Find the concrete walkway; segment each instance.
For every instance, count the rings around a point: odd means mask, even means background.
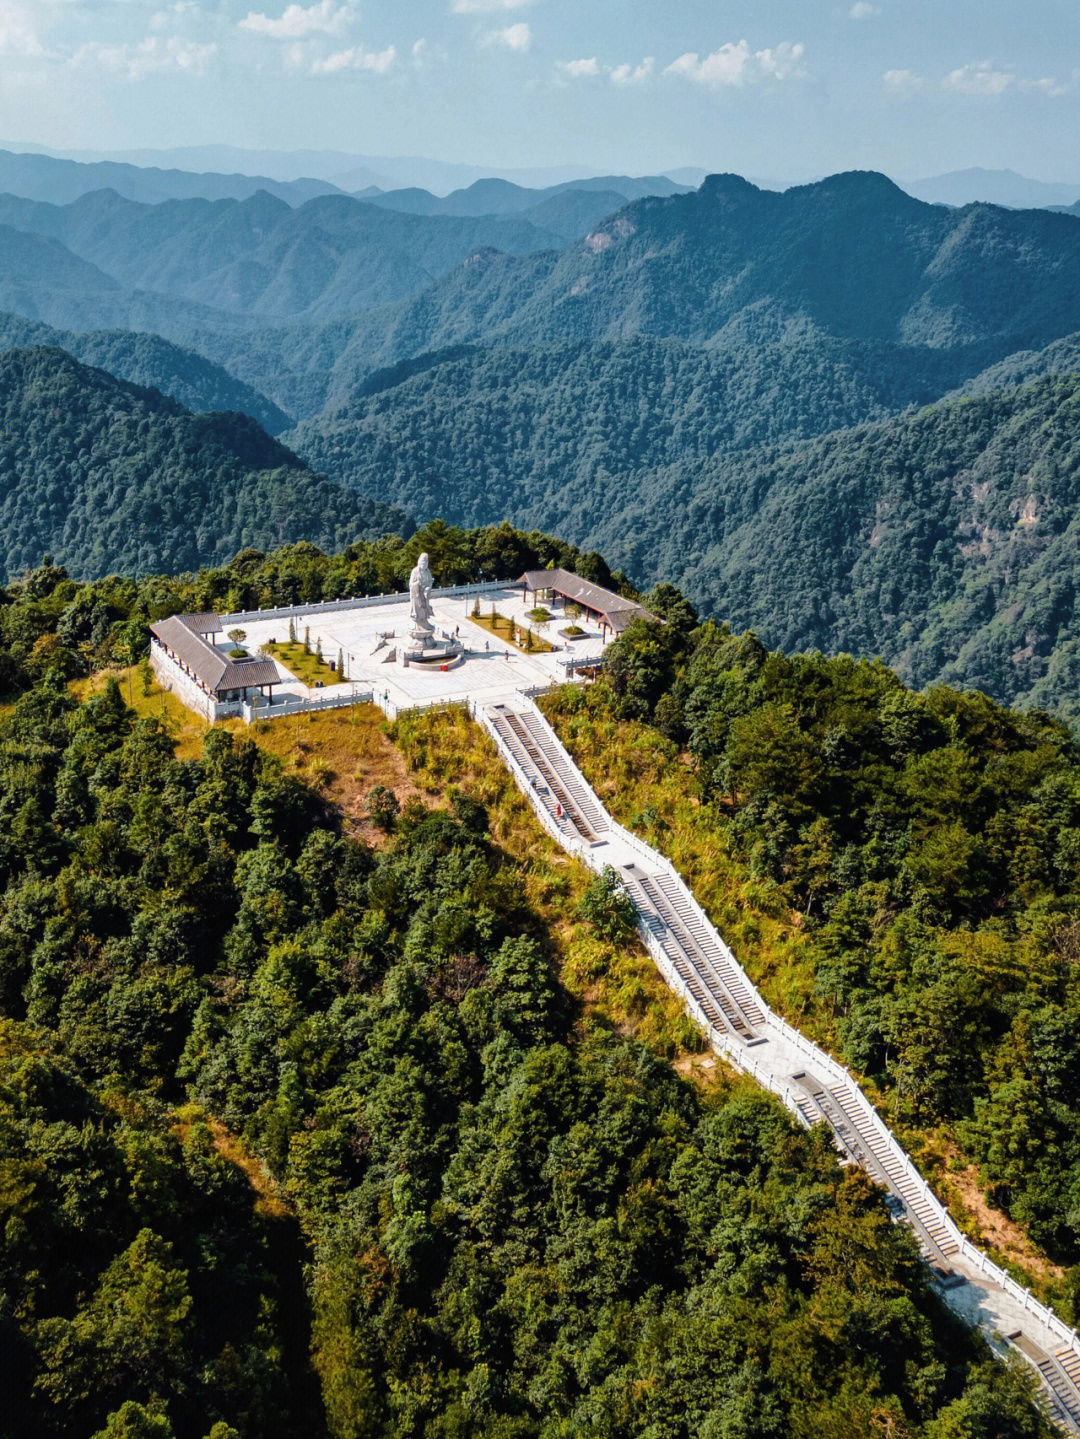
[[[770,1010],[669,861],[612,819],[535,704],[521,692],[470,700],[470,710],[489,734],[542,823],[559,843],[598,873],[611,866],[636,905],[643,938],[668,984],[679,993],[717,1054],[779,1096],[803,1124],[827,1123],[846,1162],[857,1163],[889,1191],[894,1214],[913,1229],[943,1300],[968,1323],[977,1325],[998,1353],[1018,1352],[1038,1375],[1047,1412],[1068,1432],[1080,1433],[1080,1338],[989,1259],[962,1234],[863,1094],[852,1075]]]

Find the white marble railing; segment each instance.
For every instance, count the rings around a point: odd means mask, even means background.
[[[223,626],[231,627],[263,620],[275,620],[382,606],[401,603],[408,598],[408,590],[365,596],[351,597],[250,611],[244,611],[222,616]],[[504,582],[488,581],[432,589],[432,598],[450,598],[489,594],[495,595],[518,591],[518,587]]]

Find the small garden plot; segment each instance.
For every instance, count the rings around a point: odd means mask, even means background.
[[[511,645],[527,653],[552,652],[556,647],[540,637],[529,627],[523,626],[511,618],[495,610],[488,614],[480,613],[477,608],[470,616],[472,622],[491,633],[504,645]]]
[[[317,647],[314,651],[299,641],[275,641],[267,642],[265,650],[276,659],[296,678],[309,687],[314,687],[320,680],[324,685],[341,683],[341,675],[322,657]]]

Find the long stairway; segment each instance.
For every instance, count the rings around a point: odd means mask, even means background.
[[[889,1191],[895,1216],[910,1225],[937,1280],[945,1302],[982,1330],[999,1353],[1010,1347],[1025,1358],[1039,1378],[1044,1405],[1062,1427],[1080,1435],[1080,1338],[964,1237],[847,1071],[770,1010],[668,860],[612,819],[535,704],[523,694],[473,705],[473,714],[487,730],[542,823],[555,839],[598,873],[611,866],[636,907],[643,938],[668,984],[679,994],[717,1053],[779,1096],[804,1125],[827,1124],[845,1162],[858,1164]]]
[[[609,825],[606,813],[585,782],[568,770],[542,731],[537,731],[534,716],[502,704],[494,704],[487,709],[488,725],[524,771],[531,771],[532,787],[536,794],[548,798],[547,810],[565,835],[572,831],[591,844]]]

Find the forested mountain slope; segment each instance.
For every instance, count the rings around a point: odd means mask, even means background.
[[[780,432],[810,435],[826,414],[882,413],[891,371],[874,394],[840,364],[815,366],[821,347],[759,352],[759,369],[723,353],[637,340],[614,345],[569,347],[526,356],[510,351],[462,351],[376,375],[349,407],[298,427],[289,438],[310,463],[386,502],[414,504],[418,519],[439,512],[456,523],[481,524],[506,516],[516,524],[553,529],[577,543],[598,547],[638,582],[659,572],[681,585],[708,614],[759,630],[770,644],[881,655],[919,686],[941,678],[1077,716],[1080,613],[1080,373],[1055,373],[1073,354],[1074,340],[990,372],[1002,380],[1046,370],[1045,378],[987,394],[953,396],[917,413],[777,447],[740,448]]]
[[[0,224],[53,240],[100,269],[128,290],[153,292],[267,323],[300,320],[323,322],[349,316],[366,307],[401,300],[430,285],[480,247],[495,246],[510,254],[558,246],[560,238],[515,215],[490,217],[410,216],[377,208],[344,195],[321,196],[296,208],[263,192],[242,201],[176,200],[148,206],[125,200],[111,191],[100,191],[61,207],[0,195]]]
[[[806,1439],[893,1431],[917,1439],[1049,1439],[1022,1376],[1003,1367],[942,1308],[908,1234],[861,1172],[842,1166],[823,1133],[798,1130],[776,1101],[751,1087],[687,1083],[658,1052],[582,1008],[567,949],[598,973],[630,970],[636,940],[581,918],[582,879],[545,838],[477,731],[445,714],[399,723],[396,749],[364,716],[313,716],[303,739],[330,737],[367,791],[379,773],[425,789],[375,836],[298,777],[290,725],[237,739],[218,726],[179,760],[151,696],[132,714],[115,682],[79,704],[56,669],[79,622],[103,616],[85,651],[125,658],[144,641],[146,608],[167,595],[194,609],[207,588],[243,578],[250,555],[221,575],[75,586],[61,572],[41,570],[3,595],[3,639],[38,629],[40,676],[0,723],[0,1152],[5,1168],[0,1433],[180,1439],[415,1439],[415,1435],[534,1439],[593,1431],[610,1439]],[[289,769],[269,752],[284,735]],[[631,1002],[654,1003],[639,981]]]
[[[192,415],[154,390],[139,389],[85,366],[58,349],[37,348],[0,354],[0,575],[11,576],[51,556],[84,577],[124,569],[137,573],[194,567],[230,556],[245,546],[303,539],[338,547],[362,534],[400,528],[407,523],[401,513],[370,502],[312,474],[297,458],[245,416],[233,413]]]
[[[708,348],[642,337],[620,341],[581,342],[524,351],[503,347],[460,347],[402,362],[372,375],[343,404],[297,426],[288,441],[313,467],[362,490],[390,494],[410,489],[417,511],[470,524],[517,516],[543,527],[586,529],[598,517],[607,477],[682,460],[704,460],[717,452],[795,435],[811,436],[869,418],[885,418],[899,402],[926,403],[943,389],[951,361],[932,350],[897,351],[891,347],[787,330],[764,339]]]
[[[907,403],[915,357],[931,349],[940,356],[940,394],[1018,349],[1040,346],[1080,329],[1080,228],[1070,216],[977,205],[954,211],[916,201],[878,174],[852,173],[775,194],[734,176],[711,176],[696,193],[636,199],[569,246],[519,213],[495,217],[411,216],[336,195],[293,208],[265,194],[244,202],[177,202],[140,207],[103,192],[62,208],[0,196],[0,221],[24,232],[10,258],[0,253],[0,305],[64,328],[149,328],[220,363],[294,416],[311,417],[329,400],[339,405],[374,369],[444,347],[480,343],[518,348],[650,336],[731,349],[820,335],[823,342],[892,347],[902,381],[893,403]],[[55,256],[70,270],[80,260],[97,268],[74,287],[46,283]]]
[[[60,348],[87,365],[103,369],[119,379],[143,387],[154,387],[191,411],[237,410],[255,420],[271,434],[277,434],[290,426],[290,419],[273,403],[217,365],[154,334],[136,333],[122,330],[81,332],[63,331],[10,314],[0,313],[0,350],[41,346]]]
[[[373,187],[358,193],[356,197],[382,207],[420,214],[482,215],[532,212],[538,207],[563,196],[584,195],[615,197],[619,203],[609,209],[619,208],[627,202],[648,195],[664,196],[688,191],[692,187],[679,184],[662,175],[634,177],[625,175],[603,175],[568,181],[540,188],[530,188],[497,177],[485,178],[441,196],[419,187],[384,190]]]
[[[791,650],[811,648],[881,656],[918,687],[937,679],[981,688],[1000,698],[1047,706],[1075,721],[1080,715],[1080,376],[1074,372],[984,397],[943,401],[916,414],[800,444],[705,462],[685,462],[607,487],[608,510],[587,541],[603,545],[614,561],[637,575],[649,565],[677,577],[713,614],[758,629],[768,641]]]
[[[734,634],[725,627],[638,623],[608,651],[605,681],[587,691],[566,688],[542,702],[593,783],[621,818],[674,859],[771,1002],[858,1073],[962,1223],[974,1223],[1031,1263],[1072,1324],[1080,1318],[1080,1216],[1072,1200],[1080,1180],[1080,1092],[1071,1079],[1080,1064],[1080,994],[1075,977],[1080,925],[1080,756],[1073,735],[1044,714],[1008,711],[979,694],[938,686],[913,694],[880,662],[769,652],[752,633]],[[674,619],[683,610],[676,593],[659,590],[648,602]],[[984,1195],[1013,1222],[999,1227],[987,1216]]]
[[[735,175],[712,176],[693,194],[635,201],[559,256],[478,255],[424,294],[387,315],[359,322],[355,343],[384,360],[464,341],[493,340],[513,345],[552,343],[573,338],[612,339],[640,333],[716,344],[731,320],[748,314],[781,321],[800,316],[831,336],[960,351],[971,349],[974,369],[1023,346],[1041,345],[1080,327],[1080,229],[1069,216],[975,205],[956,212],[916,201],[880,175],[853,172],[781,193],[760,190]]]

